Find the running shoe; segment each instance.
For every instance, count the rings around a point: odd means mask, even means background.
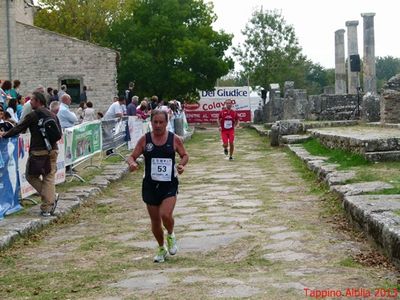
[[[230,155],[229,160],[232,160],[230,161],[234,160],[232,156],[231,157]]]
[[[53,215],[57,206],[59,199],[59,194],[57,193],[55,194],[55,198],[51,211],[49,212]]]
[[[226,148],[224,148],[224,153],[227,157],[228,153],[228,149]]]
[[[177,253],[178,249],[176,239],[174,234],[172,235],[167,235],[167,241],[168,251],[170,255],[175,255]]]
[[[154,258],[154,262],[160,263],[164,262],[168,252],[166,248],[164,247],[166,246],[161,246],[159,247],[158,248],[157,254]]]
[[[52,216],[50,212],[41,211],[40,214],[40,216],[47,218],[47,217],[51,217]]]

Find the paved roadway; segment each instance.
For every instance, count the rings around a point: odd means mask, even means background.
[[[341,299],[358,299],[370,292],[373,299],[376,288],[393,288],[397,283],[397,273],[389,266],[371,266],[359,264],[352,258],[370,256],[379,257],[359,234],[348,230],[341,217],[327,214],[327,195],[317,191],[313,182],[305,179],[293,164],[293,159],[283,148],[271,149],[255,131],[240,129],[237,135],[237,149],[234,162],[226,160],[220,144],[216,128],[198,131],[187,145],[191,158],[186,172],[181,178],[181,186],[176,212],[176,231],[180,252],[162,265],[151,262],[156,245],[149,228],[149,220],[140,196],[140,184],[142,170],[111,186],[109,190],[66,220],[47,229],[33,240],[19,243],[1,256],[0,275],[4,280],[0,288],[1,299],[160,299],[205,299],[228,298],[271,299],[315,299],[318,293],[342,294]]]

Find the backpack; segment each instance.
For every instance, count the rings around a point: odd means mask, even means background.
[[[44,139],[45,144],[48,151],[52,150],[52,145],[54,144],[61,139],[62,135],[62,131],[56,119],[57,118],[52,112],[51,115],[46,115],[41,112],[37,111],[36,110],[36,114],[38,115],[39,122],[38,120],[38,127]]]

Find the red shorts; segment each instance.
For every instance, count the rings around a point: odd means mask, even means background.
[[[221,131],[221,136],[223,144],[233,143],[234,141],[234,130],[224,130],[226,131]]]

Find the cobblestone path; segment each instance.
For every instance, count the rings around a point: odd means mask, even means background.
[[[293,166],[293,158],[283,149],[271,149],[263,139],[250,130],[240,129],[237,135],[237,148],[234,162],[224,156],[216,129],[198,131],[187,145],[191,159],[185,173],[181,178],[181,186],[176,209],[176,234],[180,251],[163,264],[152,263],[156,244],[150,230],[148,216],[140,197],[141,170],[113,186],[104,194],[66,220],[47,229],[34,239],[19,243],[2,256],[0,273],[3,283],[0,291],[2,299],[143,299],[204,299],[227,298],[272,299],[313,299],[318,291],[338,295],[342,293],[341,299],[357,299],[369,292],[374,299],[375,288],[394,288],[397,283],[397,274],[393,268],[363,266],[353,261],[352,256],[371,252],[371,247],[351,231],[341,230],[326,213],[326,206],[320,193],[315,192],[316,185],[302,178],[302,173]]]

